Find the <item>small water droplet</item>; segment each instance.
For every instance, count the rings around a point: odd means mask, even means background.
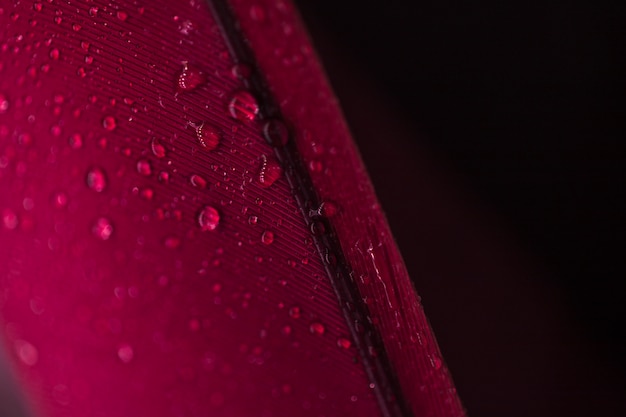
[[[117,125],[116,123],[116,119],[112,116],[107,116],[103,118],[102,124],[103,126],[106,130],[111,131],[115,129]]]
[[[203,122],[198,126],[196,128],[196,135],[199,142],[202,147],[206,150],[210,151],[215,149],[219,145],[220,139],[220,135],[217,129]]]
[[[265,231],[264,231],[261,237],[261,240],[263,244],[269,245],[273,243],[274,239],[274,234],[272,231],[268,230],[267,230]]]
[[[231,72],[234,77],[238,79],[243,80],[247,79],[251,76],[252,72],[252,68],[248,65],[244,63],[237,63],[232,67]]]
[[[134,356],[134,351],[132,347],[128,344],[123,344],[119,346],[117,353],[118,357],[123,363],[127,364],[131,362],[133,360]]]
[[[312,334],[318,335],[322,335],[325,333],[325,329],[324,325],[318,322],[315,322],[310,325],[309,329]]]
[[[152,169],[151,165],[149,161],[145,159],[142,159],[137,162],[136,168],[138,173],[145,176],[148,176],[152,174]]]
[[[5,95],[1,93],[0,94],[0,114],[3,114],[7,112],[9,108],[9,101]]]
[[[164,146],[155,138],[153,138],[151,144],[151,149],[154,155],[159,158],[163,158],[166,154],[166,150]]]
[[[168,183],[170,179],[170,176],[169,172],[165,171],[160,171],[158,175],[158,181],[162,183]]]
[[[291,334],[292,333],[292,329],[291,326],[287,325],[286,325],[281,328],[281,333],[287,336]]]
[[[77,133],[74,134],[69,137],[69,144],[72,149],[76,150],[82,148],[83,144],[83,139],[81,134]]]
[[[309,167],[311,171],[316,173],[321,172],[324,168],[323,164],[321,161],[315,160],[313,160],[309,162]]]
[[[52,202],[55,208],[60,209],[66,207],[66,206],[68,202],[68,195],[63,192],[56,192],[52,197]]]
[[[81,30],[82,26],[81,25],[77,23],[73,23],[72,28],[76,32]]]
[[[207,184],[207,182],[204,178],[199,175],[195,174],[192,174],[190,178],[190,183],[195,187],[202,189],[206,188]]]
[[[282,174],[282,169],[278,163],[274,158],[263,155],[261,157],[261,164],[258,175],[258,181],[263,188],[267,188],[271,186],[274,182],[280,178]]]
[[[180,238],[176,236],[169,236],[165,238],[164,243],[165,247],[169,249],[174,249],[179,248],[182,242]]]
[[[320,204],[320,206],[318,210],[319,215],[329,218],[335,216],[339,210],[337,205],[334,202],[330,201],[325,201]]]
[[[258,217],[253,215],[248,218],[248,223],[251,225],[256,225],[258,221]]]
[[[98,7],[94,6],[89,9],[89,14],[92,18],[93,17],[97,16],[99,9]]]
[[[310,229],[313,234],[314,235],[318,236],[324,234],[326,230],[324,223],[320,221],[313,221],[311,224]]]
[[[273,119],[266,122],[263,127],[263,134],[267,142],[272,146],[277,147],[281,147],[285,145],[288,141],[289,137],[289,132],[287,126],[281,120]]]
[[[35,2],[33,6],[33,9],[38,12],[40,12],[42,10],[43,6],[41,2]]]
[[[301,310],[300,307],[295,306],[290,308],[288,313],[290,317],[296,319],[300,318],[301,314]]]
[[[101,168],[97,167],[93,167],[87,172],[86,182],[89,188],[96,192],[100,192],[104,191],[107,186],[107,180],[105,172]]]
[[[259,106],[255,97],[248,91],[242,90],[235,93],[228,104],[228,111],[232,117],[241,121],[249,122],[255,119],[259,111]]]
[[[178,77],[176,87],[178,92],[187,92],[191,91],[195,89],[206,82],[206,77],[202,71],[198,68],[190,64],[186,61],[183,62],[183,67]]]
[[[126,21],[128,17],[128,14],[124,11],[117,11],[116,15],[118,19],[122,21]]]
[[[152,188],[148,187],[145,188],[140,191],[140,195],[143,199],[148,200],[152,200],[154,196],[154,191]]]
[[[218,226],[220,221],[220,216],[218,211],[214,208],[210,206],[205,206],[200,212],[198,216],[198,223],[202,231],[211,231],[215,230]]]
[[[102,218],[97,219],[92,228],[92,232],[95,237],[99,239],[104,241],[108,240],[111,236],[114,230],[112,224],[109,219],[104,217],[100,217]]]
[[[342,337],[340,337],[337,341],[338,348],[339,347],[345,349],[349,349],[351,346],[351,342],[349,339]]]

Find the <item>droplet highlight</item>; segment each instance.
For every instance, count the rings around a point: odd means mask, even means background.
[[[278,162],[272,157],[268,157],[265,155],[261,155],[261,164],[257,178],[258,182],[263,188],[267,188],[271,186],[277,180],[282,176],[282,169]]]

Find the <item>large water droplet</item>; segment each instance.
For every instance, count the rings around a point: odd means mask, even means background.
[[[211,126],[204,122],[203,122],[198,126],[196,128],[196,135],[199,142],[202,148],[209,151],[213,150],[219,145],[220,139],[220,135],[217,129]]]
[[[93,167],[87,172],[86,182],[89,188],[96,192],[100,192],[104,191],[107,185],[107,180],[105,172],[101,168],[97,167]]]
[[[198,216],[198,222],[201,230],[206,231],[212,231],[216,229],[219,225],[220,217],[219,213],[216,209],[211,206],[205,206],[200,212]]]
[[[255,97],[247,91],[242,90],[235,93],[228,104],[228,111],[233,118],[246,122],[254,120],[259,111],[259,106]]]
[[[288,141],[289,137],[289,132],[287,127],[281,120],[273,119],[266,122],[263,127],[263,134],[267,142],[272,146],[277,147],[281,147],[285,145]]]
[[[203,72],[198,68],[190,64],[186,61],[183,62],[183,67],[178,77],[176,87],[178,92],[186,92],[191,91],[195,89],[206,82],[206,78]]]
[[[97,219],[92,228],[92,232],[95,237],[101,240],[105,241],[109,239],[114,231],[113,226],[109,219],[104,217],[100,217],[102,218]]]
[[[274,158],[263,155],[261,157],[261,166],[257,177],[258,181],[262,187],[267,188],[271,186],[282,174],[282,169],[278,163]]]

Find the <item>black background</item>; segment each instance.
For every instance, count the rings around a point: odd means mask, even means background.
[[[594,2],[561,4],[549,1],[539,3],[501,2],[398,1],[302,0],[297,2],[337,93],[389,219],[468,412],[474,416],[626,416],[626,294],[621,287],[626,275],[624,265],[625,197],[623,109],[625,68],[624,16],[616,6]]]

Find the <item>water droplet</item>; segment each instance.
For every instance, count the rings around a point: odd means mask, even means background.
[[[291,326],[287,325],[286,325],[281,328],[281,333],[287,336],[291,334],[292,333],[292,329]]]
[[[160,171],[158,175],[158,181],[162,183],[168,183],[170,179],[170,176],[169,172],[165,171]]]
[[[113,232],[113,227],[111,222],[106,218],[102,217],[97,219],[92,228],[92,232],[95,237],[99,239],[104,241],[108,240],[111,236]]]
[[[17,340],[15,343],[15,348],[17,355],[22,362],[28,366],[33,366],[37,364],[39,358],[38,351],[35,346],[28,342],[24,340]]]
[[[77,23],[73,23],[72,28],[76,32],[81,30],[82,26],[81,25]]]
[[[218,145],[220,141],[220,135],[217,129],[203,122],[198,126],[196,128],[196,135],[199,142],[202,147],[206,150],[210,151],[215,149]]]
[[[118,19],[122,21],[126,21],[128,17],[128,14],[124,11],[117,11],[116,15]]]
[[[190,178],[190,183],[195,187],[202,189],[206,188],[207,184],[207,182],[204,178],[199,175],[195,174],[192,174]]]
[[[165,247],[169,249],[174,249],[179,248],[182,242],[180,238],[176,236],[169,236],[165,238],[164,243]]]
[[[211,231],[215,230],[218,226],[220,221],[220,216],[218,211],[214,208],[210,206],[205,206],[200,212],[198,216],[198,223],[202,231]]]
[[[86,182],[89,188],[97,192],[102,192],[107,186],[107,180],[105,172],[101,168],[97,167],[93,167],[87,172]]]
[[[103,126],[106,130],[111,131],[115,129],[116,127],[116,119],[112,116],[107,116],[103,118],[102,124]]]
[[[99,9],[98,7],[94,6],[89,9],[89,14],[92,18],[93,17],[97,16]]]
[[[52,202],[54,206],[54,207],[59,209],[63,208],[67,205],[68,201],[68,195],[63,192],[56,192],[52,197]]]
[[[267,188],[271,186],[282,174],[282,169],[276,160],[273,158],[262,155],[261,158],[261,166],[258,175],[258,181],[262,187]]]
[[[300,307],[295,306],[290,308],[288,313],[290,317],[296,319],[300,318],[301,314],[301,310]]]
[[[72,149],[76,150],[82,148],[83,144],[83,139],[81,134],[77,133],[74,134],[69,137],[69,144]]]
[[[349,349],[351,346],[351,342],[349,339],[342,337],[340,337],[337,341],[337,345],[341,348],[345,349]]]
[[[339,210],[337,205],[334,202],[330,201],[325,201],[320,204],[320,206],[318,210],[319,215],[329,218],[335,216]]]
[[[281,120],[273,119],[266,122],[263,127],[263,134],[267,142],[272,146],[277,147],[281,147],[285,145],[288,141],[289,137],[289,132],[287,127]]]
[[[134,356],[134,351],[132,347],[128,344],[123,344],[119,346],[117,353],[118,357],[123,363],[127,364],[131,362]]]
[[[261,240],[263,244],[269,245],[273,243],[274,239],[274,234],[272,231],[268,230],[267,230],[265,231],[264,231],[261,237]]]
[[[190,64],[186,61],[183,62],[183,67],[178,77],[176,87],[178,92],[187,92],[191,91],[195,89],[206,82],[206,77],[202,71],[198,68]]]
[[[163,158],[166,154],[166,150],[164,146],[155,138],[153,138],[151,144],[151,149],[154,155],[158,157],[159,158]]]
[[[232,117],[241,121],[249,122],[255,119],[259,111],[259,106],[255,97],[247,91],[241,90],[234,94],[228,105],[228,111]]]
[[[311,223],[310,228],[310,229],[313,234],[314,235],[318,236],[324,234],[326,230],[324,223],[320,221],[315,221]]]
[[[232,67],[231,72],[234,77],[238,79],[243,80],[247,79],[251,76],[252,72],[252,68],[248,65],[244,63],[237,63]]]
[[[315,160],[313,160],[309,162],[309,167],[312,173],[313,172],[317,172],[315,173],[321,172],[324,168],[323,164],[321,161]]]
[[[33,9],[38,12],[40,12],[42,10],[43,6],[41,2],[35,2],[33,6]]]
[[[141,190],[140,195],[143,199],[148,200],[152,200],[152,199],[154,196],[154,191],[152,188],[148,187]]]
[[[3,224],[5,228],[9,230],[13,230],[17,227],[18,223],[18,219],[16,213],[9,209],[4,209],[2,215]]]
[[[145,159],[142,159],[137,162],[136,169],[137,167],[137,172],[142,175],[147,176],[151,175],[152,171],[152,169],[151,165],[149,161]]]
[[[6,113],[9,108],[9,101],[5,95],[1,93],[0,94],[0,114],[2,114]]]
[[[310,325],[309,329],[312,334],[318,335],[322,335],[325,333],[325,329],[324,325],[318,322],[315,322]]]

